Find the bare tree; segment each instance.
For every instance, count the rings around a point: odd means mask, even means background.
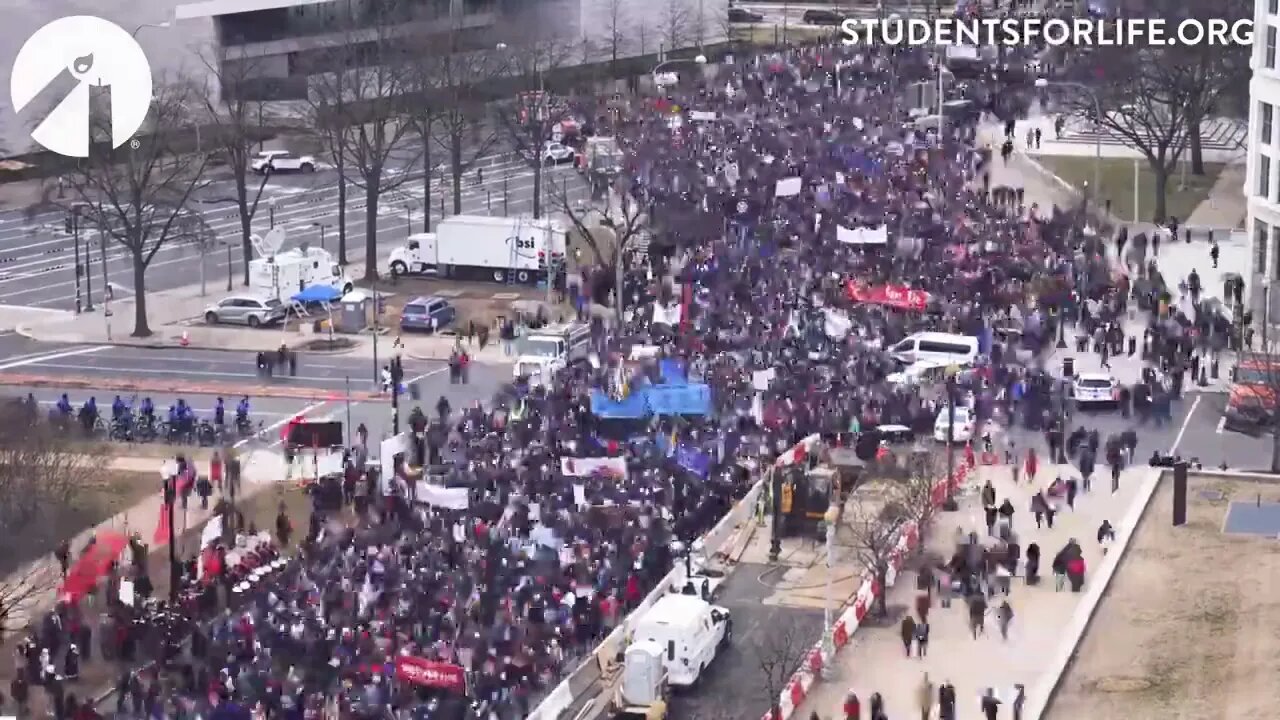
[[[905,477],[893,484],[893,499],[902,510],[906,520],[916,523],[920,540],[920,545],[923,546],[928,529],[933,520],[937,507],[935,503],[935,487],[943,478],[943,463],[937,452],[927,447],[916,447],[911,450],[903,460],[905,467]]]
[[[0,582],[0,635],[19,630],[34,616],[41,603],[51,600],[58,581],[58,573],[44,558],[18,568],[15,555],[22,550],[52,546],[62,540],[61,511],[77,507],[85,497],[84,484],[105,459],[70,440],[68,434],[56,430],[48,424],[35,422],[30,409],[11,404],[0,409],[0,533],[11,541],[13,555],[8,555],[0,565],[5,576]]]
[[[543,198],[544,171],[547,164],[543,151],[544,143],[551,137],[553,127],[572,115],[569,103],[552,98],[545,88],[545,75],[561,65],[571,56],[572,48],[558,41],[543,41],[526,44],[512,52],[509,61],[512,74],[525,79],[530,89],[520,94],[515,101],[499,106],[496,113],[497,123],[505,140],[511,144],[518,157],[528,165],[533,175],[532,199],[533,203],[532,212],[534,219],[543,216]]]
[[[852,507],[845,512],[846,525],[849,529],[853,553],[859,565],[871,572],[881,590],[877,597],[876,612],[881,617],[887,616],[887,581],[893,555],[896,550],[902,527],[907,519],[907,514],[891,489],[878,494],[876,485],[865,485],[854,492]]]
[[[406,118],[412,125],[416,134],[416,140],[421,146],[420,166],[422,171],[422,224],[422,232],[429,232],[431,227],[430,215],[432,179],[440,166],[434,159],[432,148],[434,144],[435,126],[439,116],[442,101],[437,92],[440,79],[435,56],[427,53],[417,53],[410,56],[406,61],[407,83],[410,91],[403,106]]]
[[[589,203],[574,197],[568,181],[550,184],[548,195],[553,208],[565,215],[575,232],[592,252],[596,262],[602,267],[612,272],[614,280],[614,307],[616,319],[621,324],[623,317],[623,283],[626,254],[637,240],[647,232],[647,217],[642,208],[632,197],[624,177],[619,177],[611,188],[606,189],[603,201]]]
[[[143,135],[117,152],[95,144],[88,158],[66,177],[69,197],[59,200],[46,195],[43,205],[59,206],[85,219],[107,238],[125,248],[131,257],[135,308],[133,337],[151,336],[146,305],[146,270],[158,251],[178,235],[177,221],[186,214],[194,193],[203,186],[207,155],[190,152],[188,130],[199,115],[191,110],[201,104],[200,90],[185,82],[159,85]],[[90,111],[91,138],[110,138],[110,115],[97,106]]]
[[[202,58],[217,86],[202,95],[205,114],[199,121],[208,127],[212,135],[210,139],[217,155],[224,161],[233,174],[234,197],[210,199],[203,202],[227,202],[236,205],[240,221],[240,246],[242,257],[243,285],[249,285],[249,264],[253,255],[252,242],[252,221],[258,208],[271,167],[264,168],[256,192],[251,190],[248,177],[250,173],[256,138],[262,135],[263,103],[246,99],[246,83],[253,78],[257,62],[252,59],[219,63],[216,58]],[[203,263],[202,265],[202,295],[204,286]]]
[[[665,0],[661,20],[661,37],[662,47],[660,54],[664,51],[668,52],[684,47],[690,22],[690,12],[685,0]]]
[[[350,179],[365,194],[365,279],[378,278],[377,255],[378,209],[382,195],[403,185],[409,177],[408,173],[391,174],[387,172],[393,154],[410,147],[410,142],[415,135],[415,124],[401,114],[401,101],[413,88],[412,74],[405,68],[406,47],[393,39],[394,18],[388,16],[375,21],[376,38],[366,46],[365,57],[370,64],[366,67],[340,67],[330,73],[314,77],[310,94],[313,106],[322,118],[323,132],[333,134],[344,160],[359,177]],[[416,147],[406,165],[415,166],[422,150]],[[340,114],[335,112],[338,107],[346,111]]]
[[[608,52],[611,64],[616,64],[621,54],[625,53],[628,46],[633,29],[630,24],[630,17],[628,13],[626,0],[600,0],[600,10],[602,14],[604,35],[602,41],[603,46]]]
[[[802,625],[793,619],[783,619],[767,625],[759,636],[750,643],[750,651],[759,672],[760,689],[764,691],[771,715],[778,717],[780,713],[779,701],[781,693],[786,689],[791,677],[807,658],[812,648],[813,638]]]
[[[1202,142],[1202,128],[1204,121],[1219,113],[1222,102],[1228,95],[1247,95],[1251,46],[1230,44],[1223,46],[1207,42],[1178,48],[1179,55],[1185,67],[1179,79],[1187,102],[1187,119],[1191,172],[1196,175],[1205,175]],[[1236,19],[1251,15],[1253,5],[1242,0],[1215,0],[1211,3],[1204,0],[1188,3],[1184,0],[1159,0],[1170,5],[1168,10],[1206,22],[1211,19],[1222,18]],[[1168,14],[1159,16],[1172,17],[1177,15]]]
[[[1168,179],[1189,142],[1189,108],[1188,77],[1196,71],[1168,48],[1130,47],[1100,47],[1092,49],[1093,69],[1105,72],[1105,82],[1097,82],[1097,78],[1085,79],[1091,91],[1081,92],[1073,88],[1064,89],[1064,101],[1072,113],[1098,124],[1099,130],[1116,135],[1145,157],[1155,179],[1154,222],[1163,222],[1166,216]]]
[[[437,148],[445,153],[450,174],[453,214],[462,214],[463,176],[493,149],[498,139],[497,131],[487,114],[487,103],[478,86],[505,75],[509,67],[505,52],[488,50],[465,52],[458,46],[460,39],[453,35],[449,46],[454,52],[441,53],[435,62],[437,76],[436,91],[440,99],[433,123],[433,139]]]
[[[346,265],[348,247],[346,209],[348,191],[346,137],[345,130],[348,119],[353,117],[352,108],[354,97],[348,86],[350,74],[337,69],[355,65],[354,44],[343,41],[319,57],[317,67],[313,69],[324,78],[320,84],[322,90],[317,93],[314,87],[308,94],[310,120],[325,153],[333,163],[337,174],[337,198],[338,262]],[[347,20],[342,27],[351,27]]]

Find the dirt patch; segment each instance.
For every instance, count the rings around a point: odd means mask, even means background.
[[[60,542],[104,521],[134,504],[157,489],[159,477],[156,472],[142,472],[109,470],[91,477],[86,477],[69,503],[61,503],[47,510],[39,528],[31,528],[5,539],[5,552],[0,555],[0,574],[7,574],[42,556],[51,554]]]
[[[350,349],[356,347],[356,342],[352,339],[344,337],[336,337],[332,339],[326,338],[310,340],[302,344],[299,349],[318,352],[336,352]]]
[[[1189,485],[1187,525],[1173,528],[1168,515],[1172,500],[1172,482],[1162,482],[1046,716],[1050,720],[1064,720],[1087,717],[1099,720],[1161,720],[1208,717],[1245,719],[1270,715],[1280,700],[1280,688],[1272,681],[1280,670],[1280,636],[1271,630],[1280,622],[1280,544],[1273,538],[1222,534],[1228,501],[1253,501],[1259,492],[1269,496],[1271,488],[1253,483],[1191,478]]]
[[[545,305],[546,291],[519,285],[504,285],[488,283],[447,281],[425,278],[410,277],[398,279],[393,285],[380,287],[379,291],[386,295],[385,309],[379,323],[398,332],[403,305],[418,297],[438,295],[444,298],[456,309],[457,318],[442,335],[450,333],[464,334],[473,322],[477,328],[485,325],[495,334],[501,322],[518,314],[517,303],[524,307],[536,302]],[[572,315],[572,310],[567,304],[547,306],[551,321],[568,320]]]

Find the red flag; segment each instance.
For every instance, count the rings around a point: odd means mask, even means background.
[[[170,530],[169,509],[168,503],[162,503],[159,517],[153,538],[153,545],[162,546],[168,543]]]

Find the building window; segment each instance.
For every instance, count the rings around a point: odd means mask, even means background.
[[[1255,274],[1262,275],[1265,271],[1266,266],[1269,229],[1265,223],[1255,219],[1255,228],[1253,248],[1254,261],[1253,265]]]
[[[1276,69],[1277,39],[1277,31],[1275,27],[1268,25],[1266,36],[1266,46],[1265,67],[1272,69]]]
[[[1264,145],[1271,145],[1273,140],[1273,132],[1274,106],[1266,102],[1259,102],[1259,142]]]
[[[1272,226],[1270,229],[1272,240],[1273,253],[1272,258],[1272,271],[1271,276],[1272,280],[1280,280],[1280,226]]]
[[[1280,15],[1280,0],[1269,0],[1268,7],[1268,13],[1273,16]]]
[[[1265,154],[1259,154],[1257,185],[1257,196],[1270,200],[1271,197],[1271,158]]]

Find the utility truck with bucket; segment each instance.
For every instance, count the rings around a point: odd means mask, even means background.
[[[552,325],[541,330],[532,332],[518,342],[518,356],[513,368],[513,378],[526,378],[532,385],[549,385],[556,372],[570,365],[587,359],[591,349],[591,337],[590,328],[583,324]]]
[[[386,269],[394,275],[433,275],[442,278],[485,280],[501,283],[512,281],[521,284],[533,284],[546,278],[549,264],[562,266],[566,244],[566,228],[559,222],[548,218],[469,216],[458,215],[440,220],[434,233],[419,233],[410,235],[405,245],[392,251]]]

